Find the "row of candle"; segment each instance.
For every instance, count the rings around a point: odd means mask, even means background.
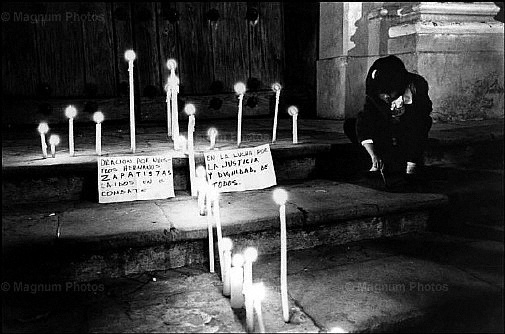
[[[69,152],[70,156],[75,156],[74,140],[73,121],[77,114],[77,109],[71,105],[66,108],[65,113],[69,120]],[[98,111],[93,114],[93,118],[96,123],[96,154],[101,156],[101,124],[104,119],[103,112]],[[40,135],[41,141],[41,145],[43,158],[47,158],[47,146],[45,137],[49,130],[49,125],[45,122],[41,122],[38,127],[38,131]],[[51,152],[53,159],[55,156],[55,146],[59,144],[60,140],[59,136],[53,133],[49,139],[49,143],[51,147]]]
[[[186,142],[190,163],[190,174],[192,181],[194,178],[194,151],[195,113],[195,106],[192,104],[187,104],[184,109],[188,117],[188,139],[179,134],[174,140],[174,150],[181,150],[186,154]],[[74,132],[73,121],[77,114],[77,109],[71,105],[66,108],[65,113],[69,120],[69,148],[70,156],[75,156],[74,137]],[[101,124],[104,119],[103,113],[98,111],[93,114],[93,119],[96,123],[96,155],[102,155],[101,135],[102,137]],[[45,141],[45,135],[48,130],[48,125],[44,122],[40,122],[38,130],[41,136],[42,153],[44,158],[47,158],[47,145]],[[287,111],[293,118],[293,143],[298,143],[297,130],[297,119],[298,111],[295,106],[291,106]],[[208,133],[210,140],[210,149],[214,149],[218,133],[216,128],[209,128]],[[52,142],[57,146],[59,142],[59,137],[53,137]],[[196,195],[196,189],[192,187],[192,196]],[[274,127],[274,133],[273,138],[275,138],[276,127]]]
[[[208,184],[204,167],[199,165],[196,169],[196,180],[198,199],[199,215],[207,215],[208,228],[209,272],[215,273],[213,231],[214,223],[216,228],[219,261],[223,286],[223,295],[229,296],[232,308],[246,308],[246,320],[248,332],[253,330],[254,316],[253,309],[256,309],[260,331],[264,333],[264,326],[261,314],[261,300],[256,300],[258,293],[253,291],[252,264],[257,258],[258,254],[256,249],[251,247],[245,249],[244,254],[232,254],[233,242],[228,238],[223,238],[220,215],[219,194],[215,188]],[[284,189],[278,188],[273,191],[273,199],[279,206],[281,250],[281,301],[284,321],[289,323],[289,316],[287,286],[287,246],[286,223],[286,210],[285,205],[289,196]]]
[[[179,138],[179,134],[177,96],[179,92],[180,78],[174,73],[177,67],[177,63],[175,59],[168,59],[166,65],[170,73],[165,86],[166,93],[167,115],[167,134],[174,142]],[[135,152],[135,133],[134,98],[134,90],[133,63],[136,58],[136,53],[132,50],[125,51],[125,58],[128,62],[130,97],[130,122],[131,142],[132,152]],[[245,83],[239,82],[234,85],[234,90],[238,96],[237,133],[237,147],[241,146],[242,120],[243,100],[246,90]],[[272,143],[276,142],[278,112],[279,108],[280,93],[282,88],[279,83],[274,83],[271,88],[276,94],[275,109],[272,136]],[[293,143],[297,143],[297,121],[298,109],[294,106],[288,107],[288,112],[293,118]]]
[[[167,93],[166,101],[167,105],[167,134],[174,142],[174,147],[182,140],[179,135],[177,97],[180,81],[175,72],[178,63],[173,59],[167,60],[167,67],[170,72],[165,89]],[[136,148],[135,125],[134,98],[134,83],[133,66],[136,55],[132,49],[125,52],[125,58],[128,62],[129,82],[130,132],[131,151],[135,154]],[[242,120],[242,104],[246,88],[245,83],[239,82],[234,85],[235,91],[238,95],[239,104],[238,109],[237,132],[237,147],[241,146]],[[70,106],[66,108],[66,115],[69,119],[69,148],[70,156],[74,156],[74,148],[73,121],[77,113],[76,107]],[[271,88],[276,94],[275,110],[272,137],[272,143],[276,142],[277,134],[277,124],[280,94],[282,88],[279,83],[274,83]],[[189,116],[188,133],[188,140],[190,143],[190,154],[192,148],[194,127],[195,123],[194,115],[195,111],[194,105],[188,104],[185,109]],[[100,113],[101,116],[94,117],[97,124],[96,129],[96,150],[98,155],[101,155],[101,129],[100,124],[103,120],[103,114]],[[297,132],[297,122],[298,110],[294,105],[288,108],[289,115],[293,117],[293,143],[298,143]],[[192,187],[192,196],[197,191]],[[45,149],[43,148],[43,156],[46,157]],[[211,138],[211,148],[213,148],[212,140]],[[189,171],[194,170],[192,167]]]

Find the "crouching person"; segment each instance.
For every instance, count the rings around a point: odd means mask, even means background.
[[[404,166],[407,177],[416,173],[419,166],[423,164],[423,154],[428,141],[428,133],[432,124],[430,114],[432,110],[432,103],[428,94],[428,83],[422,76],[407,71],[403,63],[398,57],[391,55],[375,61],[368,71],[365,84],[366,90],[366,100],[363,110],[358,113],[355,126],[356,138],[371,157],[371,172],[387,170],[393,155],[393,151],[398,152]]]

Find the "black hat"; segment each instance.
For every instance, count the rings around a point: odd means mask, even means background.
[[[407,87],[407,71],[403,62],[397,57],[393,55],[377,59],[370,68],[366,80],[366,91],[367,95],[373,95],[381,93],[390,93],[395,91],[401,93]]]

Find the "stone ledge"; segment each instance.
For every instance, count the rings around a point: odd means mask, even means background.
[[[25,215],[20,218],[3,216],[3,248],[5,252],[10,249],[25,248],[35,243],[52,247],[55,243],[69,250],[76,249],[80,252],[93,252],[106,249],[147,247],[159,244],[169,244],[207,238],[207,217],[198,215],[196,199],[188,198],[184,200],[172,201],[152,201],[136,203],[116,203],[103,206],[97,205],[90,205],[84,208],[72,208],[57,214],[51,221],[52,228],[47,228],[47,220],[36,215],[30,219]],[[445,195],[437,194],[408,194],[386,193],[359,186],[343,183],[316,180],[304,182],[300,185],[285,187],[290,194],[287,210],[288,228],[311,228],[323,224],[339,224],[345,221],[367,217],[378,217],[405,212],[427,211],[446,205],[449,201]],[[271,189],[266,190],[221,194],[221,216],[223,235],[228,236],[278,229],[278,208],[271,199]],[[56,240],[55,219],[59,222],[61,237]]]

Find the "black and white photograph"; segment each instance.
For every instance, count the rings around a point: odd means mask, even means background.
[[[252,2],[7,2],[1,2],[2,266],[1,270],[2,332],[13,333],[504,333],[504,2],[318,2],[314,1]]]

